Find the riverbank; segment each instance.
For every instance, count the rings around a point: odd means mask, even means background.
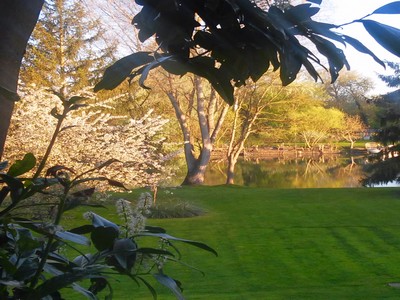
[[[367,155],[368,153],[365,148],[359,147],[353,149],[347,148],[340,148],[333,146],[321,146],[312,148],[308,148],[292,146],[288,146],[272,147],[265,146],[261,147],[250,147],[246,148],[240,155],[246,159],[271,158],[290,158],[313,157],[327,156],[344,155],[355,155],[353,156]],[[221,159],[226,157],[227,149],[223,148],[217,148],[212,151],[212,159]]]

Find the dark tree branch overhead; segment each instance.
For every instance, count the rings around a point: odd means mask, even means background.
[[[43,4],[44,0],[2,0],[0,3],[0,157],[1,157],[14,105],[14,101],[18,100],[17,89],[17,84],[21,62],[25,52],[27,42],[37,21],[41,9]]]
[[[378,64],[385,65],[374,53],[355,38],[337,32],[338,25],[314,21],[312,17],[318,13],[322,0],[309,0],[305,3],[295,6],[289,6],[283,10],[273,5],[266,12],[261,9],[251,0],[223,0],[217,1],[195,0],[136,0],[137,4],[142,6],[141,11],[134,17],[132,23],[139,29],[139,38],[142,43],[154,36],[159,48],[152,55],[153,61],[149,62],[149,54],[138,52],[131,55],[129,60],[124,58],[108,68],[101,82],[97,85],[95,90],[112,89],[125,79],[138,75],[142,76],[141,85],[147,76],[150,69],[161,66],[171,73],[181,75],[190,72],[206,78],[216,90],[228,103],[232,104],[234,86],[242,86],[249,78],[256,82],[270,66],[279,71],[283,86],[292,83],[303,66],[316,81],[321,78],[316,67],[324,67],[321,61],[322,56],[327,60],[332,83],[336,80],[341,69],[350,67],[343,51],[335,43],[350,45],[360,52],[370,55]],[[379,8],[367,16],[349,23],[361,22],[371,36],[386,49],[400,57],[400,30],[396,28],[368,19],[372,14],[400,14],[400,1],[395,1]],[[304,37],[313,43],[316,50],[311,50],[301,44],[299,37]],[[120,67],[124,59],[124,68]],[[126,70],[132,70],[127,75]]]

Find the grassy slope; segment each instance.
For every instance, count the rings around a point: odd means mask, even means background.
[[[203,241],[217,250],[219,254],[218,258],[196,248],[179,246],[186,262],[199,268],[207,274],[203,277],[200,273],[180,267],[170,268],[167,272],[183,282],[186,296],[190,299],[392,299],[400,299],[400,290],[389,287],[388,282],[400,282],[400,189],[301,189],[293,190],[255,189],[236,187],[199,187],[176,189],[173,195],[191,201],[205,208],[208,212],[205,216],[188,219],[162,220],[151,220],[149,224],[165,227],[171,235]],[[116,286],[115,299],[152,299],[144,287],[137,289],[133,283],[124,280]],[[160,300],[174,298],[160,288]],[[113,218],[113,209],[102,215],[110,213]]]

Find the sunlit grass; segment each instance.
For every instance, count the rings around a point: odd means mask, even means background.
[[[193,188],[177,188],[173,196],[200,206],[208,213],[194,218],[150,220],[150,224],[165,227],[171,235],[205,242],[219,252],[219,258],[195,248],[179,245],[185,262],[202,270],[205,274],[180,266],[170,266],[166,271],[183,282],[184,294],[190,299],[400,299],[400,290],[387,285],[391,282],[400,282],[400,189],[295,189],[287,190],[234,187],[197,187]],[[114,299],[152,299],[144,286],[139,288],[131,281],[121,278],[121,282],[115,282]],[[169,292],[156,285],[161,300],[174,298]],[[69,226],[81,219],[82,210],[70,215]],[[110,207],[101,214],[115,220],[115,211]],[[139,191],[125,195],[135,199]]]

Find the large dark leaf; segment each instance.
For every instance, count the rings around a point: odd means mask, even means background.
[[[94,227],[110,227],[117,231],[119,231],[119,227],[114,223],[94,213],[92,213],[93,218],[92,219],[92,223]]]
[[[289,84],[295,80],[297,75],[300,70],[302,65],[302,61],[297,57],[295,46],[292,44],[287,44],[283,47],[283,51],[281,54],[281,62],[280,77],[283,85],[285,86]]]
[[[165,286],[173,292],[175,296],[178,300],[185,300],[184,296],[182,294],[182,289],[180,286],[180,282],[177,281],[172,278],[160,273],[153,275],[159,283],[160,283]]]
[[[2,161],[4,162],[0,162],[0,171],[5,170],[3,169],[7,168],[8,164],[8,161]]]
[[[368,32],[379,44],[392,53],[399,57],[400,57],[400,30],[396,28],[374,21],[370,20],[360,20],[363,24],[365,28]]]
[[[224,100],[226,102],[232,105],[234,101],[233,91],[234,91],[233,87],[230,81],[231,76],[222,70],[214,68],[215,63],[214,59],[207,57],[199,57],[190,60],[190,68],[191,72],[201,77],[206,78],[217,92]]]
[[[377,57],[373,52],[366,47],[359,41],[356,39],[346,35],[344,35],[345,41],[351,45],[357,50],[360,52],[370,55],[374,60],[385,68],[385,66],[384,62]]]
[[[91,233],[91,239],[93,243],[97,250],[101,251],[109,249],[113,246],[114,242],[114,241],[118,236],[118,231],[111,227],[96,227]]]
[[[131,74],[132,70],[141,66],[149,63],[153,61],[154,59],[149,52],[137,52],[123,58],[119,60],[105,70],[102,80],[95,85],[94,90],[96,92],[102,90],[102,89],[111,90],[115,88],[120,84]]]
[[[119,239],[115,240],[113,247],[114,256],[120,266],[125,270],[130,271],[134,264],[136,259],[136,254],[137,246],[135,242],[130,239],[126,238],[124,239]]]
[[[25,173],[31,170],[35,167],[36,163],[36,159],[34,155],[32,153],[28,153],[26,154],[25,154],[22,160],[18,160],[12,165],[7,173],[9,176],[16,177]]]
[[[143,88],[149,89],[144,84],[148,76],[150,71],[155,68],[159,66],[165,61],[170,59],[174,56],[165,56],[163,57],[157,58],[157,59],[150,63],[145,67],[141,73],[141,75],[139,81],[139,85]]]
[[[55,276],[45,281],[36,288],[39,295],[39,300],[46,296],[54,292],[58,291],[75,283],[76,282],[86,278],[92,277],[95,275],[100,273],[104,268],[104,266],[92,266],[84,268],[76,268],[71,272]]]
[[[316,7],[311,7],[311,4],[301,4],[299,5],[293,6],[287,10],[285,12],[285,16],[297,24],[309,19],[313,16],[319,12],[320,8]]]
[[[305,0],[308,2],[314,3],[320,5],[322,2],[322,0]]]
[[[396,2],[389,3],[377,9],[372,13],[374,14],[400,14],[400,1],[394,1]]]
[[[90,245],[90,240],[85,237],[85,236],[78,234],[66,231],[57,231],[55,235],[59,238],[63,240],[69,241],[83,245],[88,246]]]
[[[18,179],[13,177],[6,174],[0,174],[0,179],[7,184],[10,190],[10,192],[11,200],[14,202],[20,200],[20,198],[22,195],[24,191],[24,184]]]
[[[311,39],[317,47],[318,51],[328,59],[329,65],[329,69],[331,77],[331,83],[335,82],[340,72],[343,68],[345,65],[349,70],[350,67],[344,54],[342,50],[338,48],[331,42],[319,36],[316,36]]]

